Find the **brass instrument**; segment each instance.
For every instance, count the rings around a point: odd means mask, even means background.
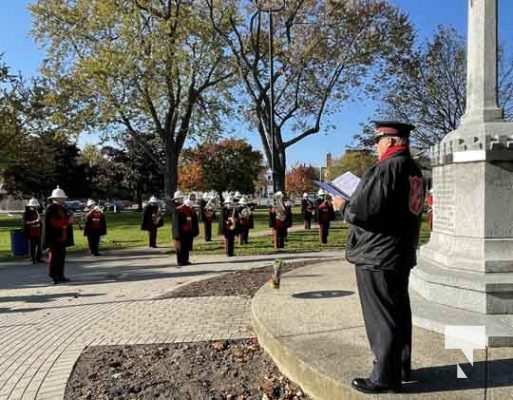
[[[227,228],[232,231],[236,229],[237,223],[237,219],[235,215],[236,209],[234,206],[232,210],[232,215],[227,219],[228,223],[227,224]]]

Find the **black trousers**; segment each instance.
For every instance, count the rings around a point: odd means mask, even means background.
[[[154,228],[150,228],[148,231],[149,239],[149,247],[153,247],[153,248],[157,247],[156,241],[157,237],[157,229],[155,226]]]
[[[30,246],[30,251],[31,259],[34,264],[38,262],[41,262],[41,238],[31,238],[30,240],[29,238]]]
[[[401,384],[401,376],[409,375],[411,368],[412,319],[408,289],[409,275],[409,268],[404,272],[375,270],[359,265],[356,269],[356,278],[366,330],[371,349],[375,357],[373,369],[370,378],[373,383],[395,386]]]
[[[310,230],[311,228],[311,221],[312,219],[311,214],[309,214],[304,216],[304,227],[306,230]]]
[[[235,255],[234,254],[235,233],[236,232],[227,230],[224,234],[225,242],[225,247],[226,255],[230,257]]]
[[[99,253],[99,251],[100,235],[94,234],[88,234],[87,236],[89,249],[91,254],[97,256]]]
[[[210,221],[204,221],[204,227],[205,237],[205,241],[209,242],[210,241],[212,240],[212,222]]]
[[[328,240],[329,231],[330,225],[328,224],[319,224],[319,230],[320,240],[322,244],[327,244]]]
[[[239,241],[240,245],[247,244],[249,243],[249,228],[245,227],[241,227],[239,230]]]
[[[52,279],[57,280],[64,278],[64,269],[66,252],[66,248],[63,246],[53,247],[49,248],[49,275]]]
[[[287,235],[287,228],[283,228],[279,229],[273,229],[273,235],[274,247],[277,249],[286,247],[285,246],[285,239]]]
[[[177,264],[180,265],[187,265],[189,262],[190,252],[192,249],[193,240],[193,236],[191,235],[181,235],[180,244],[180,249],[176,251],[177,259]]]

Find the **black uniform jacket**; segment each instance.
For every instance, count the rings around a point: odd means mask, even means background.
[[[220,235],[238,234],[239,220],[240,216],[237,207],[231,208],[223,207],[222,211],[219,214],[219,222],[218,231]]]
[[[148,231],[163,226],[164,222],[164,216],[162,213],[156,226],[153,220],[153,214],[157,213],[158,209],[159,209],[158,205],[152,204],[148,204],[143,211],[143,220],[141,226],[141,230],[146,230]]]
[[[175,240],[181,240],[184,236],[188,235],[194,237],[198,236],[199,232],[199,228],[198,219],[197,215],[193,208],[187,206],[182,204],[175,207],[172,214],[172,238]]]
[[[416,265],[416,250],[418,242],[424,193],[422,175],[420,170],[410,155],[409,150],[403,150],[380,162],[371,168],[365,173],[350,200],[346,205],[343,211],[345,220],[351,224],[346,251],[346,258],[351,263],[381,270],[394,270],[401,271],[408,270]]]
[[[72,224],[69,223],[72,213],[64,208],[62,205],[56,204],[50,204],[47,209],[45,215],[45,245],[50,248],[55,247],[68,247],[74,245],[73,228]]]

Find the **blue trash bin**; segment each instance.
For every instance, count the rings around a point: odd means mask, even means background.
[[[11,233],[11,251],[14,256],[24,256],[28,254],[28,242],[22,229],[17,229],[15,230],[11,230],[10,235]]]

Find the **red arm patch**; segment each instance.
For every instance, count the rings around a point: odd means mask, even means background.
[[[422,211],[424,202],[424,194],[423,181],[422,177],[416,176],[410,176],[409,179],[410,188],[409,197],[409,211],[415,215],[419,215]]]

